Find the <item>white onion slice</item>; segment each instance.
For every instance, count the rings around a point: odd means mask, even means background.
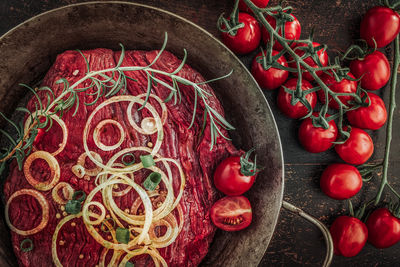
[[[97,147],[103,150],[104,151],[109,151],[114,150],[120,146],[123,142],[125,139],[125,132],[121,124],[115,120],[109,119],[107,119],[100,122],[99,123],[95,128],[93,134],[93,139]],[[99,137],[101,129],[107,124],[111,124],[116,125],[120,132],[120,137],[119,141],[115,144],[110,146],[104,144],[100,141],[100,137]]]
[[[57,203],[62,205],[67,203],[72,197],[74,192],[74,190],[71,186],[71,185],[65,182],[60,182],[53,188],[52,193],[53,200]],[[62,191],[64,198],[63,200],[59,195],[59,192],[60,188]]]

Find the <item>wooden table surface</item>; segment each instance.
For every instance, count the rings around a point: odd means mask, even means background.
[[[308,153],[301,148],[297,140],[297,132],[299,121],[289,120],[280,113],[275,104],[276,92],[265,92],[276,119],[283,142],[283,147],[285,162],[285,190],[284,199],[296,205],[330,225],[336,217],[347,212],[347,205],[345,201],[338,201],[330,199],[322,193],[319,187],[319,177],[327,164],[340,161],[337,155],[332,151],[315,155]],[[359,25],[361,17],[367,10],[377,4],[377,0],[305,0],[301,1],[288,1],[295,9],[294,13],[300,21],[302,26],[302,37],[307,36],[312,28],[315,27],[315,40],[326,44],[331,48],[343,50],[351,44],[352,40],[359,38]],[[322,234],[308,222],[282,209],[275,233],[260,266],[294,266],[299,265],[316,266],[321,265],[325,254],[325,248]],[[151,5],[173,12],[190,20],[204,28],[214,35],[219,36],[216,26],[217,17],[223,12],[230,13],[234,0],[136,0],[135,2]],[[80,0],[0,0],[0,34],[4,33],[25,20],[35,15],[54,8],[84,1]],[[400,264],[400,243],[386,250],[378,250],[368,243],[358,256],[351,258],[335,256],[333,262],[333,266],[383,266]],[[400,149],[399,112],[399,108],[395,113],[391,167],[389,177],[394,187],[400,187],[400,183],[396,181],[400,168]],[[383,157],[385,136],[385,128],[379,131],[370,132],[375,144],[375,152],[371,160],[375,162],[382,161]],[[374,196],[379,179],[375,178],[353,201],[356,205],[361,200],[369,199]],[[255,53],[240,58],[248,67]],[[387,103],[389,91],[387,87],[379,91]],[[390,56],[393,48],[389,47],[385,52]],[[271,6],[279,1],[271,0]]]

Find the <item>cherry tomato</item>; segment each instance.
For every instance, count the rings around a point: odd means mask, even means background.
[[[279,87],[285,82],[289,75],[288,71],[270,67],[267,71],[264,69],[263,65],[257,62],[257,58],[263,57],[261,51],[253,60],[252,65],[251,72],[258,83],[262,88],[269,90],[273,90]],[[287,61],[283,55],[277,59],[277,63],[285,67],[288,67]],[[271,55],[274,56],[280,52],[273,50]],[[268,51],[263,52],[266,54]]]
[[[350,64],[350,68],[351,72],[357,79],[362,77],[361,82],[362,88],[370,90],[377,90],[383,87],[389,81],[391,72],[389,63],[387,57],[381,52],[376,50],[372,53],[367,55],[364,59],[358,60],[353,60]]]
[[[232,196],[238,196],[244,193],[250,189],[253,184],[255,180],[255,175],[249,176],[244,175],[241,171],[240,157],[228,157],[221,162],[217,167],[214,173],[214,183],[217,189],[227,195]]]
[[[295,118],[295,119],[303,117],[309,113],[308,108],[299,101],[295,105],[291,105],[292,95],[286,92],[283,86],[291,90],[296,90],[297,80],[299,80],[295,78],[287,81],[279,90],[277,100],[277,104],[280,110],[287,116],[291,118]],[[316,105],[317,101],[317,96],[315,92],[311,92],[305,96],[310,105],[313,109]],[[313,87],[310,83],[303,79],[302,84],[302,91],[307,90]]]
[[[390,211],[386,208],[381,208],[372,212],[368,218],[366,224],[369,234],[368,241],[373,245],[378,248],[387,248],[399,242],[400,240],[400,220],[392,215]]]
[[[339,82],[336,81],[334,77],[325,73],[321,76],[322,81],[333,91],[337,93],[356,93],[357,89],[357,81],[353,81],[345,78],[343,79]],[[339,109],[339,104],[329,95],[328,99],[329,101],[329,107],[336,109]],[[340,99],[342,103],[348,106],[348,101],[352,100],[354,98],[350,96],[339,96],[338,98]],[[319,100],[323,103],[325,103],[325,93],[322,89],[317,92],[318,94]],[[356,78],[350,73],[347,75],[354,79]]]
[[[372,101],[369,107],[359,107],[358,109],[352,110],[347,112],[347,118],[351,125],[359,128],[366,129],[376,130],[382,127],[385,123],[387,119],[387,113],[384,101],[380,97],[375,94],[367,92],[370,100]],[[369,103],[368,99],[366,103]]]
[[[346,162],[351,164],[358,165],[365,163],[371,156],[373,154],[374,148],[373,142],[370,136],[363,130],[355,127],[351,127],[350,136],[345,143],[336,145],[335,149],[338,155]]]
[[[244,23],[244,27],[237,30],[237,32],[235,36],[230,35],[228,32],[222,32],[221,35],[223,43],[236,54],[246,54],[251,52],[257,48],[260,42],[261,38],[261,32],[260,27],[256,19],[252,16],[246,13],[239,13],[238,18],[240,23]]]
[[[373,39],[374,39],[378,48],[383,47],[387,45],[393,41],[400,31],[400,17],[398,13],[389,8],[381,6],[377,6],[372,8],[366,13],[361,22],[360,32],[361,38],[366,40],[369,46],[374,48],[375,46]]]
[[[269,1],[270,0],[252,0],[253,4],[260,8],[266,8]],[[251,13],[252,13],[252,10],[249,8],[247,6],[243,0],[239,0],[239,10],[244,12]]]
[[[330,233],[331,233],[334,245],[334,251],[336,255],[341,255],[347,257],[352,257],[356,255],[361,251],[365,244],[367,240],[368,236],[368,231],[366,226],[363,222],[358,219],[354,217],[344,216],[339,216],[335,220],[330,228]]]
[[[332,147],[332,143],[337,139],[338,130],[336,124],[333,120],[329,121],[329,128],[325,129],[320,127],[314,127],[311,118],[306,118],[301,124],[299,130],[298,137],[299,135],[299,140],[302,146],[308,151],[312,153],[317,153],[325,151]],[[314,116],[318,116],[315,113]]]
[[[325,50],[322,48],[317,51],[317,53],[318,57],[322,66],[327,66],[329,60],[328,55]],[[319,67],[315,60],[310,56],[304,59],[303,59],[309,66],[315,68]],[[306,72],[304,73],[303,74],[303,78],[309,81],[313,81],[314,79],[311,75],[310,73]],[[305,54],[305,51],[301,50],[302,49],[295,49],[296,54],[301,57]],[[297,68],[296,63],[291,58],[289,65],[289,66],[293,68]],[[307,47],[308,45],[304,43],[296,44],[296,48],[299,47]],[[320,44],[315,42],[313,42],[313,47],[317,47],[321,45]],[[315,73],[319,76],[321,76],[323,72],[324,71],[318,71]],[[303,70],[305,68],[301,67],[302,71]]]
[[[212,207],[210,212],[211,218],[214,224],[219,228],[226,231],[236,231],[241,230],[249,226],[252,220],[252,212],[251,205],[249,201],[246,197],[242,196],[227,196],[214,203]]]
[[[341,200],[350,198],[355,195],[359,192],[362,186],[362,178],[357,168],[351,165],[345,164],[330,164],[324,171],[321,177],[320,181],[320,185],[323,192],[330,197],[336,199]]]
[[[287,21],[285,24],[285,29],[284,27],[285,34],[284,38],[292,40],[297,40],[300,38],[301,32],[301,27],[300,23],[296,17],[292,14],[291,14],[295,20],[291,21]],[[265,44],[267,44],[270,40],[270,36],[269,32],[264,28],[266,27],[262,27],[262,37]],[[276,27],[276,21],[274,17],[268,15],[267,14],[266,19],[271,26],[275,29]],[[283,49],[282,45],[279,42],[275,41],[275,43],[273,47],[274,49],[279,51]],[[281,30],[280,28],[278,32],[281,36],[282,34]]]

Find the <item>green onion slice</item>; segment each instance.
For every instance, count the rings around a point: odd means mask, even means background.
[[[74,200],[70,200],[66,203],[65,208],[66,212],[70,214],[78,214],[80,212],[81,208],[81,202],[73,199]]]
[[[33,250],[34,247],[33,242],[31,239],[27,238],[28,239],[24,239],[20,244],[20,248],[22,252],[28,252],[32,250]]]
[[[111,231],[105,227],[105,222],[109,221],[110,220],[111,220],[113,225],[112,227],[113,227],[114,229],[116,224],[114,219],[113,218],[109,218],[105,219],[102,223],[100,228],[103,232],[107,233]]]
[[[142,163],[144,168],[148,168],[155,165],[155,163],[152,155],[148,154],[150,155],[142,155],[141,154],[140,159]]]
[[[126,262],[125,267],[134,267],[134,264],[130,262]]]
[[[84,202],[84,201],[86,197],[86,193],[83,191],[75,191],[72,197],[72,200],[75,200],[81,203]],[[77,198],[80,194],[81,196],[78,198]]]
[[[161,174],[157,172],[152,172],[146,179],[143,183],[144,188],[150,191],[151,191],[155,190],[158,185],[161,181]]]
[[[127,166],[131,165],[135,163],[135,155],[134,157],[133,153],[127,153],[123,155],[121,159],[122,163],[126,166]],[[125,161],[126,157],[132,157],[132,160],[130,161],[126,161],[126,159]]]
[[[119,243],[128,244],[130,239],[130,234],[128,229],[119,227],[116,230],[116,238]]]

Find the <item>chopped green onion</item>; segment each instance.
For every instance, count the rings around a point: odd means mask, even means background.
[[[126,262],[125,267],[134,267],[134,264],[130,262]]]
[[[135,163],[135,155],[134,157],[133,153],[127,153],[123,155],[121,159],[122,163],[126,166],[127,166],[131,165]],[[132,157],[132,160],[130,161],[126,161],[125,158],[127,157]]]
[[[116,230],[116,238],[119,243],[128,244],[130,239],[130,237],[129,230],[125,228],[118,227]]]
[[[75,191],[72,197],[72,200],[75,200],[81,203],[85,200],[86,196],[86,193],[83,191]],[[80,194],[81,196],[78,198],[77,198]]]
[[[159,183],[160,183],[161,179],[161,174],[157,172],[152,172],[146,179],[143,183],[144,188],[150,191],[151,191],[155,190]]]
[[[144,168],[148,168],[155,165],[155,163],[152,155],[148,154],[150,155],[142,155],[141,154],[140,159],[142,163]]]
[[[80,212],[81,208],[81,202],[77,200],[70,200],[66,203],[65,208],[66,212],[70,214],[78,214]]]
[[[105,222],[108,222],[106,221],[111,220],[113,223],[113,228],[115,228],[115,224],[116,224],[114,219],[112,218],[107,218],[107,219],[103,221],[100,228],[103,232],[107,233],[111,231],[107,229],[105,229]]]
[[[24,239],[20,244],[20,248],[22,252],[28,252],[32,250],[33,250],[34,247],[33,242],[31,239],[27,238],[28,239]],[[25,246],[28,244],[29,244],[29,246]]]

